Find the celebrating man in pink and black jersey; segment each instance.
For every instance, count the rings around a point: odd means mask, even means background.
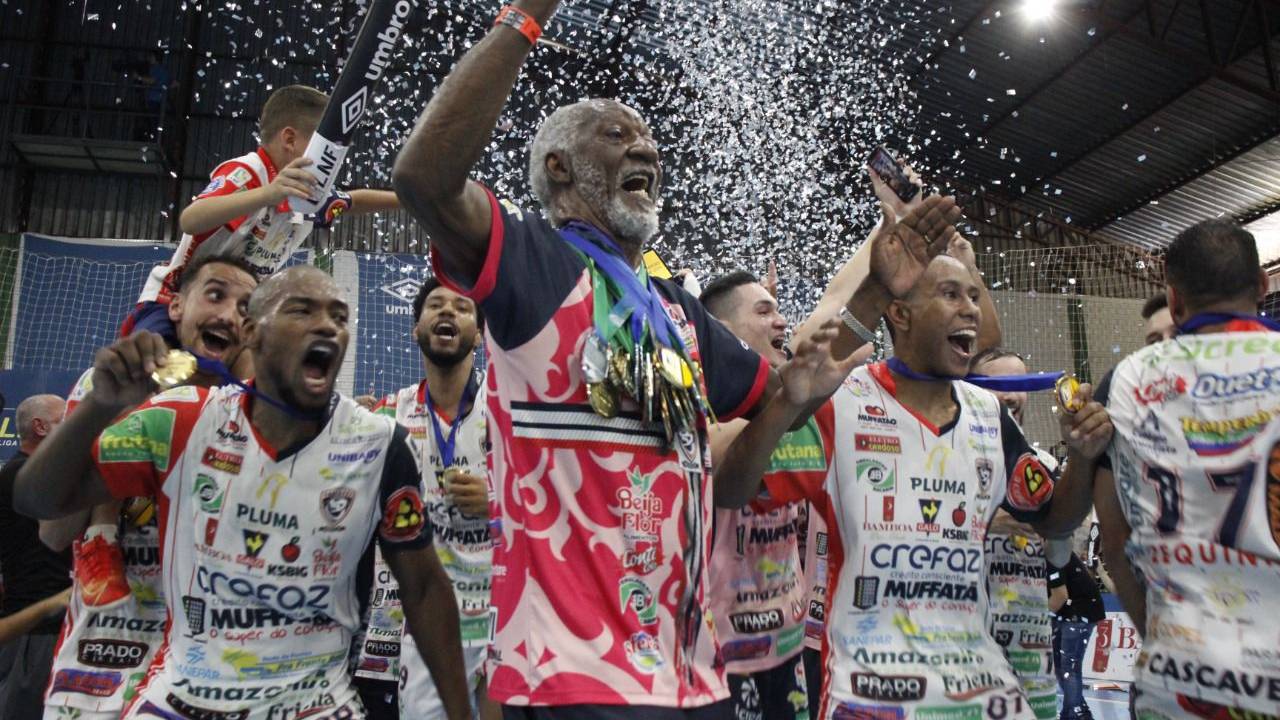
[[[397,160],[393,181],[401,199],[432,236],[432,263],[444,284],[475,300],[486,314],[494,542],[492,602],[497,633],[490,655],[489,691],[510,718],[634,717],[655,719],[723,716],[727,691],[706,590],[713,493],[705,429],[712,418],[766,417],[783,396],[808,410],[791,421],[799,427],[856,363],[830,357],[839,340],[847,353],[866,339],[845,344],[836,318],[817,323],[792,360],[776,371],[710,316],[697,300],[671,282],[648,277],[640,257],[657,229],[661,168],[657,146],[639,113],[615,101],[591,100],[560,108],[544,121],[532,145],[529,180],[548,217],[500,204],[490,191],[467,177],[483,151],[532,43],[559,3],[553,0],[523,0],[503,9],[493,30],[463,57],[438,90]],[[928,199],[909,225],[887,230],[882,265],[848,302],[854,318],[874,325],[887,304],[895,268],[912,265],[906,245],[924,255],[921,238],[954,221],[954,199]],[[749,426],[726,454],[726,464],[753,439]]]
[[[300,266],[270,277],[250,297],[244,345],[258,357],[255,383],[207,389],[183,385],[148,398],[155,389],[152,373],[167,365],[168,347],[159,335],[143,331],[98,352],[92,388],[19,482],[14,505],[35,517],[58,517],[113,497],[157,497],[163,584],[169,619],[162,648],[122,717],[232,717],[247,720],[305,716],[360,718],[365,716],[347,668],[351,639],[361,620],[356,570],[375,536],[403,592],[406,622],[436,680],[449,718],[470,718],[459,640],[458,617],[448,580],[431,545],[431,529],[422,503],[417,466],[404,429],[332,391],[348,343],[348,308],[332,278],[311,266]],[[90,694],[119,683],[119,671],[93,670],[69,679]]]
[[[1273,614],[1280,606],[1280,386],[1280,324],[1255,312],[1268,288],[1253,236],[1230,220],[1209,220],[1186,229],[1169,244],[1165,257],[1168,306],[1178,331],[1172,338],[1151,344],[1123,360],[1115,370],[1105,401],[1116,430],[1105,464],[1096,478],[1095,499],[1109,571],[1126,611],[1143,634],[1143,650],[1134,673],[1137,717],[1280,718],[1280,663]]]

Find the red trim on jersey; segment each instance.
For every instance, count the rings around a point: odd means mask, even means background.
[[[901,407],[907,411],[935,436],[939,436],[941,433],[939,428],[913,408],[900,401],[896,394],[896,383],[885,363],[879,362],[869,366],[869,373],[889,394]]]
[[[489,201],[491,213],[491,226],[485,258],[474,284],[470,289],[465,288],[446,273],[440,263],[438,254],[434,251],[429,255],[433,272],[440,280],[442,285],[480,304],[491,294],[496,284],[498,267],[501,261],[504,238],[504,225],[500,206],[493,192],[481,184]]]
[[[112,496],[118,499],[155,496],[162,497],[161,491],[166,479],[185,450],[191,434],[208,398],[209,388],[190,386],[197,391],[197,399],[188,401],[166,400],[155,402],[154,398],[113,422],[113,425],[132,414],[157,408],[171,410],[175,413],[169,450],[169,466],[158,470],[151,460],[132,462],[112,462],[104,463],[99,460],[101,435],[94,439],[91,451],[95,466]]]
[[[750,391],[740,404],[731,412],[719,418],[721,421],[734,419],[740,417],[755,407],[764,391],[768,380],[770,367],[765,359],[761,356],[755,379]]]
[[[416,395],[416,399],[419,406],[425,406],[426,402],[427,386],[427,382],[425,378],[420,382]],[[446,410],[436,407],[434,407],[435,413],[438,418],[447,424],[452,424],[453,418]]]

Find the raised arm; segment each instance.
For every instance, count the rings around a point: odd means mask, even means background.
[[[443,703],[447,717],[451,720],[466,720],[472,717],[461,644],[460,624],[456,601],[450,581],[439,562],[435,549],[429,545],[421,548],[405,549],[384,546],[384,557],[399,586],[407,628],[428,668]]]
[[[1082,385],[1079,392],[1086,405],[1075,413],[1061,413],[1059,420],[1062,438],[1068,445],[1068,456],[1062,473],[1056,485],[1048,516],[1034,526],[1045,538],[1057,538],[1070,535],[1087,516],[1093,505],[1093,485],[1097,460],[1106,449],[1112,436],[1113,427],[1105,408],[1092,398],[1092,385]]]
[[[430,234],[433,250],[446,270],[461,279],[474,280],[482,267],[491,227],[491,212],[486,191],[468,178],[489,140],[531,46],[529,40],[514,28],[503,25],[494,28],[458,62],[436,92],[394,163],[393,185],[402,203]],[[559,0],[518,0],[512,4],[544,27],[559,4]]]
[[[38,519],[54,519],[111,500],[112,496],[94,466],[92,452],[94,441],[121,413],[146,399],[156,387],[149,375],[164,362],[168,349],[160,335],[148,332],[139,332],[98,351],[94,363],[93,387],[75,409],[42,443],[19,471],[14,490],[14,508],[19,512]]]

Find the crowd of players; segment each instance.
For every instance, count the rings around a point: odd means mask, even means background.
[[[462,58],[438,90],[394,163],[394,190],[335,194],[316,218],[290,213],[286,200],[315,192],[302,155],[328,98],[300,85],[275,90],[261,113],[261,148],[216,167],[209,185],[182,213],[183,240],[170,263],[157,268],[116,342],[100,351],[66,401],[39,395],[18,408],[24,451],[0,474],[0,502],[39,521],[40,549],[5,550],[4,562],[57,568],[58,552],[74,545],[74,592],[22,588],[31,607],[1,620],[4,717],[283,720],[302,718],[712,719],[929,719],[1086,717],[1078,663],[1100,603],[1069,539],[1096,506],[1110,579],[1144,638],[1133,693],[1136,718],[1275,718],[1280,707],[1280,638],[1265,617],[1280,576],[1280,437],[1275,324],[1255,313],[1267,285],[1251,235],[1227,221],[1205,221],[1176,236],[1168,249],[1166,306],[1145,308],[1148,347],[1124,360],[1094,393],[1087,384],[1059,399],[1063,462],[1032,445],[1019,427],[1027,389],[1039,387],[1019,355],[999,348],[1001,331],[953,198],[921,193],[906,203],[871,172],[883,220],[833,277],[812,315],[791,333],[768,286],[742,270],[713,280],[696,298],[680,283],[647,275],[640,255],[657,230],[662,169],[658,147],[639,112],[614,101],[588,100],[554,110],[532,141],[528,180],[542,211],[518,209],[470,177],[554,0],[521,0]],[[349,308],[337,283],[317,268],[280,268],[317,222],[403,204],[430,234],[433,272],[413,304],[424,379],[383,399],[349,399],[333,389],[349,339]],[[893,358],[868,365],[874,326],[884,320],[893,338]],[[56,643],[36,641],[51,611],[67,605]],[[472,363],[483,336],[489,360],[482,377]]]

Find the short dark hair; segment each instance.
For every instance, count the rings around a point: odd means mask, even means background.
[[[1156,313],[1167,308],[1168,304],[1167,294],[1163,291],[1149,297],[1144,303],[1141,312],[1141,316],[1144,321],[1149,319]]]
[[[187,263],[179,277],[176,290],[182,295],[189,288],[204,267],[214,264],[226,265],[246,272],[257,284],[258,278],[256,269],[246,261],[241,253],[236,252],[214,253],[198,253]]]
[[[1260,267],[1255,238],[1232,220],[1215,219],[1200,222],[1179,233],[1167,248],[1165,259],[1166,281],[1184,297],[1192,310],[1213,302],[1251,297],[1257,292]]]
[[[1016,358],[1026,366],[1026,360],[1021,354],[1011,350],[997,346],[986,349],[980,352],[971,359],[970,366],[971,372],[983,364],[992,361],[1008,357],[1012,357]]]
[[[433,275],[424,280],[413,302],[413,322],[414,326],[421,318],[421,314],[428,296],[437,289],[444,286],[437,277]],[[482,331],[484,327],[484,315],[479,303],[474,302],[477,326]]]
[[[329,99],[327,95],[313,87],[302,85],[292,85],[278,88],[270,95],[261,112],[259,125],[261,140],[264,144],[272,139],[283,128],[291,126],[299,130],[313,132],[317,128]]]
[[[759,279],[753,274],[744,270],[735,270],[715,278],[705,287],[700,295],[699,300],[711,315],[720,318],[729,312],[728,300],[734,290],[739,287],[753,283],[758,283]]]

